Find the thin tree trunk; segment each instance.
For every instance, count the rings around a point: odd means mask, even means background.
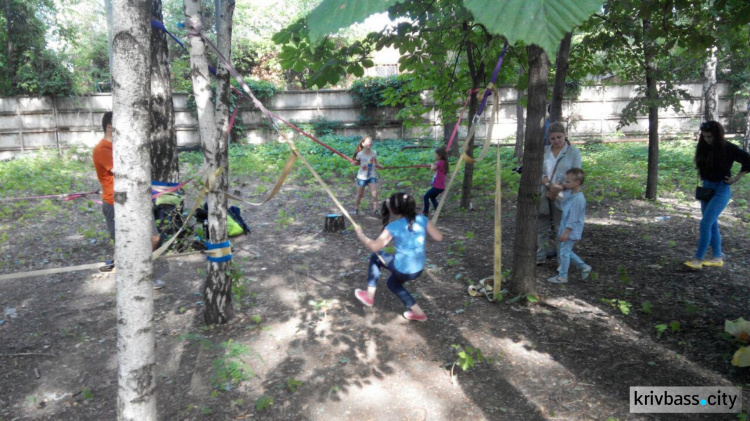
[[[467,39],[466,43],[467,61],[472,81],[472,89],[480,88],[480,84],[483,83],[485,76],[485,67],[483,59],[475,62],[474,46],[471,41]],[[466,163],[464,169],[464,174],[460,207],[468,210],[471,206],[471,193],[473,185],[473,177],[474,163]],[[476,95],[472,95],[469,105],[468,124],[471,125],[479,106],[479,102]],[[465,139],[468,143],[468,147],[466,152],[469,157],[473,157],[474,142],[476,135]],[[470,31],[468,23],[464,21],[463,26],[465,31]],[[484,93],[483,91],[478,94],[480,98]],[[484,139],[488,142],[492,139]]]
[[[561,40],[557,55],[555,67],[556,68],[555,79],[552,92],[552,99],[550,113],[550,122],[555,122],[562,121],[562,106],[565,89],[565,85],[569,64],[569,57],[572,33],[568,32],[562,40]]]
[[[151,142],[151,148],[152,180],[172,183],[179,182],[179,165],[174,124],[174,111],[170,75],[167,40],[164,31],[153,30],[151,36],[151,121],[152,125]],[[159,21],[163,21],[161,0],[152,0],[152,18]]]
[[[108,48],[109,57],[109,61],[110,83],[112,79],[113,65],[113,30],[114,26],[113,7],[113,0],[104,0],[107,22]],[[114,88],[112,85],[112,91]]]
[[[221,63],[217,63],[217,98],[215,108],[217,147],[215,157],[216,168],[221,168],[222,172],[217,178],[217,189],[209,193],[209,234],[212,243],[220,243],[228,240],[226,224],[227,200],[224,193],[228,188],[228,151],[230,88],[230,74]],[[232,280],[226,275],[231,262],[209,262],[210,267],[204,288],[204,299],[206,304],[204,318],[206,324],[216,324],[225,323],[232,319],[234,312],[231,300]],[[231,51],[232,18],[235,5],[234,0],[216,0],[218,47],[222,55],[231,61],[230,55]]]
[[[748,100],[746,108],[745,131],[743,141],[743,149],[746,151],[750,151],[750,100]]]
[[[6,71],[9,77],[10,83],[10,92],[15,94],[15,80],[16,72],[15,65],[14,50],[12,24],[13,20],[12,15],[11,0],[4,0],[6,27],[7,53],[6,64]]]
[[[646,68],[646,80],[647,84],[646,95],[648,99],[649,117],[648,169],[645,199],[655,200],[657,198],[658,178],[659,144],[659,139],[658,104],[659,96],[655,72],[655,58],[653,50],[653,42],[650,38],[650,28],[651,24],[649,19],[643,19],[643,33],[644,57]]]
[[[516,133],[516,138],[514,156],[520,161],[523,157],[524,148],[523,147],[525,128],[524,108],[521,103],[524,93],[525,92],[517,89],[516,102],[516,114],[517,118]],[[523,67],[519,67],[519,79],[522,75],[523,71]]]
[[[156,421],[154,309],[152,282],[151,237],[152,228],[150,190],[150,161],[148,143],[150,128],[149,106],[150,88],[150,23],[149,0],[114,0],[113,72],[113,160],[115,176],[114,194],[116,231],[115,256],[118,264],[116,275],[118,374],[118,420]]]
[[[703,96],[704,100],[703,121],[719,121],[718,101],[719,103],[717,84],[717,65],[716,46],[713,46],[708,49],[708,55],[704,63],[703,72]]]
[[[515,242],[511,280],[509,287],[512,294],[536,294],[535,274],[536,260],[537,217],[540,203],[540,176],[542,172],[545,105],[548,87],[548,80],[549,65],[547,57],[543,50],[535,45],[527,46],[529,66],[528,110],[527,115],[523,164],[524,170],[521,176],[518,199]]]

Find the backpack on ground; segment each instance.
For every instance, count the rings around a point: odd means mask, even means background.
[[[227,210],[227,232],[229,237],[232,237],[244,234],[250,234],[251,231],[249,227],[245,222],[241,215],[241,210],[235,206],[230,206]],[[204,203],[204,207],[197,210],[195,214],[196,220],[204,226],[204,232],[207,232],[208,218],[207,203]]]

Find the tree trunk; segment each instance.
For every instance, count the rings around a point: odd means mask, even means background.
[[[13,19],[12,17],[11,0],[4,0],[6,31],[7,50],[6,63],[6,68],[5,72],[7,72],[9,78],[10,84],[9,88],[11,93],[15,93],[15,76],[16,71],[15,68],[14,47],[12,34],[14,33],[12,30],[12,23]]]
[[[151,163],[152,169],[151,178],[156,181],[174,183],[179,182],[179,165],[174,124],[174,113],[168,56],[168,48],[166,34],[159,30],[153,30],[151,36],[151,122],[152,126],[151,139]],[[152,18],[159,21],[163,21],[161,0],[153,0],[152,11]]]
[[[149,0],[115,0],[113,8],[115,12],[112,73],[113,87],[113,160],[115,175],[115,211],[116,230],[115,256],[118,265],[116,275],[118,374],[118,420],[156,420],[154,309],[152,282],[151,238],[152,230],[150,187],[150,161],[148,143],[150,128],[149,106],[150,88],[150,25]]]
[[[525,128],[525,119],[524,115],[525,111],[523,107],[520,102],[523,96],[523,91],[517,90],[517,96],[516,113],[517,117],[516,138],[514,153],[514,156],[520,161],[523,157],[524,148],[523,147]]]
[[[568,32],[562,40],[561,40],[556,59],[556,68],[555,79],[552,92],[552,99],[550,113],[550,122],[555,122],[562,121],[562,106],[565,87],[565,83],[569,66],[569,57],[572,33]]]
[[[547,94],[549,65],[547,57],[543,50],[535,45],[527,46],[529,65],[529,81],[527,115],[523,164],[524,170],[521,175],[521,179],[518,197],[516,229],[512,274],[509,288],[512,294],[536,294],[535,276],[536,260],[537,217],[540,204],[540,175],[542,171],[545,110],[545,103]]]
[[[473,185],[473,176],[474,164],[470,163],[465,163],[464,170],[464,176],[462,186],[462,192],[461,196],[460,207],[467,210],[471,205],[471,192]],[[472,95],[469,104],[468,122],[470,127],[479,106],[479,102],[476,95]],[[468,148],[465,153],[470,157],[474,157],[474,140],[476,136],[475,134],[464,141],[468,143]],[[483,91],[478,94],[481,95]],[[475,89],[478,86],[474,86]]]
[[[743,149],[746,151],[750,151],[750,100],[748,100],[746,107],[745,130],[743,141]]]
[[[227,206],[227,200],[224,192],[228,189],[228,157],[230,86],[230,76],[228,71],[220,62],[216,64],[217,74],[217,97],[215,107],[215,115],[217,146],[214,159],[216,168],[222,168],[221,174],[216,178],[218,188],[208,194],[209,212],[209,236],[213,244],[228,241],[226,224]],[[204,288],[204,300],[206,304],[204,319],[207,324],[218,324],[225,323],[232,319],[234,312],[231,300],[232,280],[226,275],[231,262],[209,262],[210,267]],[[225,58],[231,62],[231,46],[232,20],[235,4],[235,0],[216,0],[216,13],[218,49]]]
[[[472,89],[481,88],[480,84],[484,83],[485,77],[485,65],[483,60],[479,59],[475,62],[474,44],[467,38],[466,44],[467,58],[467,62],[472,82]],[[460,204],[460,208],[467,209],[471,207],[471,193],[473,185],[473,177],[474,163],[466,163],[464,169],[464,176],[462,186],[462,192]],[[469,105],[468,123],[470,127],[479,106],[477,95],[481,98],[484,94],[484,90],[476,95],[472,95]],[[466,152],[469,157],[473,157],[474,141],[476,135],[466,138],[468,143],[468,147]],[[470,32],[468,22],[463,22],[464,31]],[[484,141],[490,141],[490,138]]]
[[[113,0],[104,0],[106,13],[107,23],[108,46],[109,60],[110,83],[112,79],[113,65],[113,30],[114,26],[113,7]],[[110,89],[114,90],[113,85]]]
[[[445,146],[447,147],[454,127],[455,127],[455,123],[443,123],[443,137]],[[448,149],[447,151],[450,156],[457,156],[458,146],[457,148],[458,142],[457,143],[458,132],[449,151]]]
[[[646,95],[648,99],[649,119],[648,167],[648,171],[646,189],[646,199],[654,200],[657,198],[658,178],[659,144],[659,139],[658,104],[659,96],[655,72],[655,56],[653,46],[653,42],[650,38],[650,28],[651,24],[649,19],[643,19],[643,31],[644,57],[646,68]]]
[[[708,49],[708,55],[704,63],[703,70],[703,97],[704,101],[703,120],[706,121],[719,121],[718,101],[719,102],[717,86],[717,65],[716,46],[713,46]]]
[[[524,109],[521,103],[523,96],[524,92],[520,90],[517,90],[516,113],[517,118],[516,133],[516,140],[515,145],[514,156],[520,161],[523,157],[523,144],[524,140],[525,124]],[[519,68],[519,73],[522,72],[522,68]]]

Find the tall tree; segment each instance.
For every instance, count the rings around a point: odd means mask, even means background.
[[[550,122],[562,121],[562,104],[565,91],[565,84],[568,72],[570,48],[572,36],[572,32],[568,32],[561,41],[557,54],[555,66],[555,78],[552,93],[552,99],[550,109]]]
[[[179,181],[179,164],[174,123],[175,116],[172,97],[171,78],[169,66],[169,54],[166,34],[159,30],[153,30],[151,34],[151,118],[152,128],[150,145],[151,149],[151,156],[152,180],[174,183]],[[162,0],[152,0],[151,18],[163,22],[162,5]]]
[[[528,99],[523,168],[518,197],[515,242],[510,289],[512,293],[523,294],[536,294],[535,282],[536,254],[536,227],[540,201],[539,186],[542,167],[544,148],[543,141],[545,113],[545,102],[547,98],[549,65],[547,55],[543,50],[535,45],[527,46],[529,61],[529,76]]]
[[[227,143],[229,84],[226,72],[218,74],[219,85],[215,110],[213,105],[205,43],[199,35],[190,36],[191,75],[198,114],[201,140],[204,156],[204,163],[208,170],[209,193],[207,195],[208,200],[209,240],[212,244],[221,244],[228,240],[226,225],[226,191],[228,183],[227,166]],[[231,281],[227,275],[229,261],[218,262],[209,261],[207,278],[202,291],[206,305],[204,319],[207,324],[225,323],[232,319],[234,312],[231,300]],[[221,15],[225,22],[222,26],[224,34],[220,35],[223,54],[228,60],[231,42],[231,21],[235,2],[228,0],[224,0]],[[201,3],[197,0],[186,0],[185,7],[188,29],[194,33],[202,30],[201,17]]]
[[[115,207],[116,235],[115,254],[118,265],[116,275],[117,295],[118,401],[118,420],[156,421],[154,309],[152,282],[151,235],[152,220],[146,216],[151,212],[150,183],[150,161],[148,143],[150,128],[150,9],[148,0],[114,0],[113,72],[113,159],[115,174]]]
[[[717,68],[718,62],[716,45],[708,48],[703,67],[703,121],[719,121],[719,111],[718,107],[719,99],[717,85]]]

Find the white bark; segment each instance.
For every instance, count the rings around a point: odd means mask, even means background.
[[[118,372],[118,420],[150,421],[156,419],[155,378],[154,374],[155,350],[151,247],[152,223],[150,193],[150,157],[148,143],[150,128],[149,104],[150,90],[150,17],[148,0],[114,0],[113,72],[113,139],[115,183],[116,239],[115,247],[117,298]]]
[[[704,63],[703,72],[703,88],[704,106],[703,115],[704,121],[719,121],[719,117],[718,104],[719,102],[717,84],[717,48],[713,46],[708,50],[708,55]]]
[[[191,74],[198,115],[201,140],[204,154],[204,162],[208,168],[208,173],[214,175],[219,168],[223,168],[207,196],[209,219],[209,241],[215,244],[228,240],[226,226],[226,197],[224,193],[227,186],[227,140],[226,135],[228,111],[228,78],[225,71],[219,71],[218,99],[215,112],[212,101],[205,42],[199,37],[193,35],[190,40]],[[231,302],[231,283],[227,277],[228,262],[219,263],[208,262],[208,273],[203,293],[206,305],[204,319],[208,324],[225,323],[233,317],[233,308]],[[185,0],[185,12],[189,30],[201,28],[201,6],[198,0]],[[227,20],[219,37],[225,39],[220,43],[226,46],[223,53],[228,59],[230,39],[226,31],[231,31],[231,18],[235,2],[228,2],[229,9],[222,7],[221,16]]]

